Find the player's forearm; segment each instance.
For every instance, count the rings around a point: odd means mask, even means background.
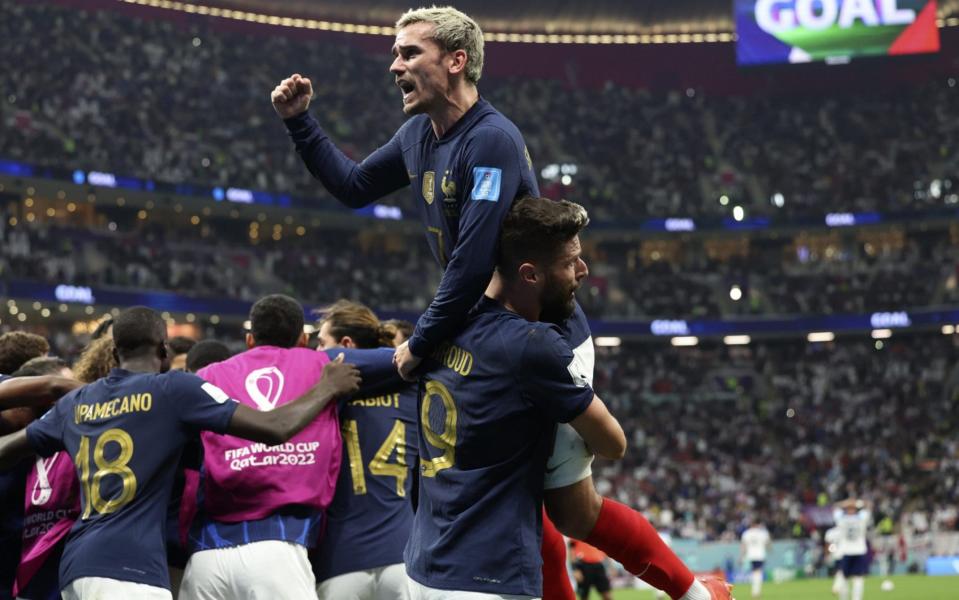
[[[255,441],[273,445],[285,443],[304,428],[335,398],[336,394],[326,385],[322,383],[316,385],[294,401],[272,410],[261,413],[262,417],[261,427],[251,432],[255,437],[240,436]]]
[[[625,453],[627,445],[625,434],[619,422],[609,412],[606,406],[598,396],[594,396],[592,401],[584,412],[569,423],[580,435],[593,453],[605,458],[615,460],[621,459]]]
[[[22,460],[34,454],[32,447],[29,445],[24,429],[14,433],[0,437],[0,470],[7,470],[14,467]]]
[[[72,390],[85,385],[78,381],[58,376],[48,375],[50,376],[33,376],[10,379],[0,383],[0,410],[19,407],[39,406],[50,403]]]
[[[431,354],[440,343],[451,338],[457,333],[469,312],[482,297],[492,277],[493,268],[482,265],[474,269],[472,265],[458,265],[452,260],[442,279],[435,298],[418,321],[414,332],[409,341],[409,349],[415,356],[423,358]]]
[[[284,120],[297,152],[312,175],[320,182],[329,193],[342,203],[351,208],[361,208],[393,191],[385,178],[368,176],[360,164],[346,156],[330,139],[312,116],[307,111],[300,115]]]

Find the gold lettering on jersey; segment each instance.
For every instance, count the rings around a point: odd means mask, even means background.
[[[529,152],[528,147],[524,146],[524,153],[528,166],[528,167],[531,171],[533,167],[531,156]]]
[[[473,357],[471,353],[457,346],[446,343],[444,343],[433,353],[432,358],[458,374],[465,377],[471,372],[473,364]]]
[[[448,169],[444,174],[441,184],[441,189],[443,193],[445,202],[456,202],[456,191],[457,189],[456,182],[449,178],[450,171]]]
[[[349,406],[368,407],[374,408],[376,407],[399,408],[399,393],[353,400],[348,403]]]
[[[79,424],[85,422],[107,419],[135,412],[149,412],[152,408],[152,394],[148,392],[140,394],[134,394],[101,402],[88,405],[76,405],[75,410],[75,423]]]
[[[427,204],[432,204],[434,200],[434,193],[435,173],[432,171],[426,171],[423,175],[422,190],[422,194]]]

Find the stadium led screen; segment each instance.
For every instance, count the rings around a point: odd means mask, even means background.
[[[936,16],[936,2],[932,0],[733,0],[738,38],[737,47],[738,64],[745,65],[823,61],[832,63],[845,62],[856,57],[912,54],[938,52],[940,45]]]

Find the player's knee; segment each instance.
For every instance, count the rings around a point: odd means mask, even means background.
[[[598,518],[602,505],[602,497],[598,495],[593,487],[591,478],[587,478],[573,485],[546,491],[545,496],[545,503],[548,515],[560,532],[571,538],[583,540],[589,536]]]

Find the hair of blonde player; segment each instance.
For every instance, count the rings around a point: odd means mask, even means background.
[[[484,37],[480,26],[466,14],[450,6],[442,7],[433,6],[428,8],[411,9],[402,15],[395,24],[397,30],[416,23],[425,22],[433,25],[432,39],[447,52],[462,50],[466,52],[467,60],[465,75],[468,81],[475,85],[481,78],[484,61]]]

